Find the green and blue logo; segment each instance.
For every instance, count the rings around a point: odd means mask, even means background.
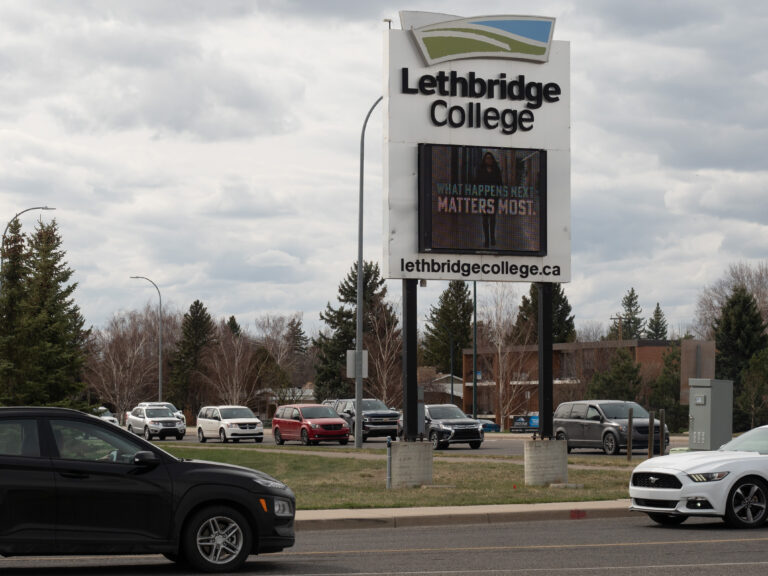
[[[482,16],[443,21],[411,29],[428,65],[432,65],[452,60],[475,58],[499,58],[547,62],[554,28],[555,19],[547,17],[525,16]]]

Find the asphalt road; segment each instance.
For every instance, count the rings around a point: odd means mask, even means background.
[[[768,571],[768,528],[753,530],[733,530],[714,520],[693,520],[673,529],[657,526],[641,515],[625,518],[524,522],[489,525],[446,525],[442,527],[299,532],[296,547],[278,554],[252,557],[240,574],[313,576],[328,575],[382,576],[387,575],[511,575],[566,576],[587,574],[624,575],[704,576],[730,574],[762,576]],[[137,556],[117,558],[13,558],[0,560],[3,575],[52,575],[63,576],[108,574],[146,576],[189,573],[159,556]]]

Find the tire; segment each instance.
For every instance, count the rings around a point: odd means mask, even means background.
[[[561,440],[566,442],[566,447],[567,453],[571,453],[571,448],[568,444],[567,442],[567,438],[564,432],[561,431],[556,434],[556,438],[557,440]]]
[[[232,442],[235,443],[239,443],[239,439],[233,439]]]
[[[606,454],[611,455],[615,455],[619,454],[620,450],[618,440],[614,434],[609,432],[604,435],[603,440],[603,449]]]
[[[256,443],[261,443],[263,442],[263,438],[255,438],[254,441]]]
[[[202,429],[203,428],[198,428],[197,433],[198,442],[201,443],[205,443],[207,439],[206,438]]]
[[[273,432],[274,440],[276,445],[283,445],[284,441],[281,434],[279,429],[275,429]]]
[[[469,443],[471,449],[478,449],[481,447],[482,443],[481,441],[473,441]]]
[[[343,439],[345,440],[339,440],[339,444],[343,446],[348,444],[348,439]]]
[[[176,437],[177,440],[179,441],[183,440],[184,436],[185,435],[177,434]]]
[[[127,427],[127,431],[130,433],[134,433],[134,432],[131,425],[129,424]]]
[[[661,525],[668,526],[676,526],[682,524],[688,517],[684,515],[678,515],[659,513],[648,513],[649,518],[655,522]]]
[[[301,443],[306,446],[310,445],[309,437],[308,433],[306,429],[302,429],[301,432]]]
[[[219,438],[221,442],[222,443],[227,443],[228,441],[226,434],[223,428],[219,430]]]
[[[151,441],[152,439],[152,435],[150,432],[148,427],[145,427],[144,430],[143,436],[147,441]]]
[[[761,479],[748,477],[740,480],[735,484],[729,493],[726,508],[725,520],[731,526],[737,528],[756,528],[762,525],[766,520],[768,509],[768,487]]]
[[[253,537],[250,526],[244,516],[234,509],[227,506],[213,506],[203,509],[193,515],[185,525],[182,534],[182,545],[185,559],[193,567],[206,572],[234,572],[243,565],[251,551]]]
[[[436,450],[444,448],[442,444],[439,440],[437,432],[433,430],[433,431],[430,432],[429,437],[430,441],[432,444],[433,450]]]

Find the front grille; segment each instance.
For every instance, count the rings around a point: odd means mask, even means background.
[[[642,435],[648,436],[649,431],[649,425],[640,425],[633,427],[636,432]],[[654,425],[654,435],[658,438],[660,430],[659,425]]]
[[[480,439],[480,434],[476,427],[470,428],[454,428],[453,440],[462,440],[467,439],[469,440]]]
[[[677,501],[664,500],[644,499],[639,499],[635,498],[634,501],[636,505],[644,507],[656,508],[665,509],[673,509],[677,506]]]
[[[253,430],[257,428],[257,424],[249,423],[242,423],[237,426],[242,430]]]
[[[342,429],[342,424],[325,424],[321,426],[324,430],[333,431],[337,431]]]
[[[162,426],[165,427],[177,427],[177,423],[175,422],[162,422]]]
[[[675,475],[663,474],[645,473],[641,472],[632,475],[632,486],[647,488],[670,489],[676,489],[682,486],[679,480]]]

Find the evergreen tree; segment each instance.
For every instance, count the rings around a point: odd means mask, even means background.
[[[513,341],[517,344],[533,344],[538,342],[538,288],[535,284],[531,284],[528,296],[523,295],[514,329]],[[561,343],[572,342],[576,340],[575,317],[571,314],[572,308],[561,284],[553,284],[552,297],[553,320],[552,324],[553,336],[553,343]]]
[[[234,315],[231,315],[228,320],[226,324],[232,334],[236,336],[240,336],[242,332],[241,327],[237,321]]]
[[[619,319],[615,320],[609,332],[609,339],[632,340],[640,339],[644,332],[646,321],[641,315],[643,310],[639,305],[638,300],[638,296],[632,287],[622,299],[622,313],[617,314]]]
[[[307,354],[310,342],[304,331],[302,319],[299,315],[295,315],[288,323],[287,332],[286,337],[293,353],[302,356]]]
[[[610,399],[630,401],[635,401],[640,393],[641,385],[640,366],[634,362],[630,353],[623,349],[618,349],[611,359],[607,371],[596,373],[588,387],[588,396],[597,399]]]
[[[652,316],[648,322],[646,330],[646,338],[652,340],[667,340],[667,332],[668,324],[664,314],[660,307],[660,304],[657,302]]]
[[[21,306],[26,293],[26,284],[29,274],[26,238],[22,232],[18,218],[14,218],[9,224],[2,246],[2,270],[0,274],[0,404],[9,405],[17,405],[21,403],[17,395],[21,393],[22,374],[21,369],[25,348],[23,344],[21,331],[23,318],[21,314]]]
[[[79,401],[78,397],[84,389],[82,370],[85,362],[86,345],[91,330],[84,329],[85,321],[72,296],[78,283],[69,284],[73,271],[67,265],[57,224],[54,219],[49,225],[39,222],[29,242],[29,275],[26,285],[26,293],[21,305],[21,312],[24,318],[21,333],[21,340],[25,347],[25,359],[20,367],[23,371],[23,390],[16,394],[18,400],[26,404],[38,405],[47,404],[72,405]]]
[[[741,376],[753,355],[768,347],[768,337],[764,332],[766,326],[759,311],[754,296],[748,292],[744,285],[737,285],[722,308],[720,316],[716,319],[714,327],[716,350],[716,375],[718,379],[732,380],[734,384],[733,390],[734,398],[738,398],[742,391]],[[734,412],[734,429],[738,431],[745,430],[749,425],[749,416],[737,406]]]
[[[341,305],[336,309],[328,303],[325,311],[320,314],[320,318],[326,325],[329,331],[320,333],[314,341],[317,352],[315,391],[315,398],[319,401],[330,398],[341,398],[351,396],[354,391],[354,380],[346,378],[346,351],[355,349],[356,323],[357,265],[353,264],[345,279],[339,284],[338,299]],[[378,263],[363,262],[363,295],[364,317],[363,328],[364,334],[371,330],[370,315],[372,311],[395,316],[391,306],[385,302],[386,292],[385,280],[381,278]]]
[[[203,366],[203,357],[210,345],[215,341],[216,333],[216,327],[209,313],[201,301],[195,300],[190,307],[189,311],[185,313],[182,322],[182,335],[176,346],[171,365],[172,372],[170,381],[169,400],[181,408],[197,408],[202,399],[202,380],[199,376]]]
[[[742,374],[742,383],[740,391],[734,402],[735,406],[749,418],[749,428],[764,424],[768,418],[767,410],[768,406],[768,349],[763,349],[754,354]]]
[[[454,373],[461,373],[461,351],[470,345],[472,340],[472,319],[474,307],[469,288],[464,281],[450,281],[447,288],[441,293],[437,306],[432,306],[428,315],[423,343],[423,361],[426,365],[435,366],[439,372],[449,373],[451,365],[451,344],[453,348],[453,363]]]

